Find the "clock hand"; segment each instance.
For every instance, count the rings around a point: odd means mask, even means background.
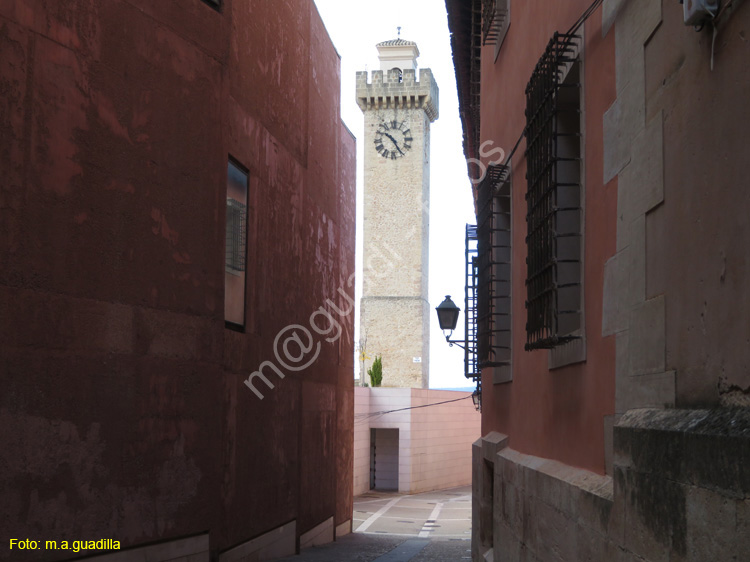
[[[405,155],[399,147],[397,142],[390,134],[386,133],[384,133],[394,144],[397,150],[403,155]]]

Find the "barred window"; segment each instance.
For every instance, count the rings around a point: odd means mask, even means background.
[[[465,377],[476,381],[480,380],[481,376],[477,355],[477,309],[478,287],[478,265],[477,226],[466,224],[465,259],[466,268],[465,301],[465,335],[466,339],[465,356]]]
[[[227,202],[226,235],[226,270],[229,272],[239,273],[245,271],[246,265],[246,238],[247,210],[246,205],[235,199],[228,197]]]
[[[582,325],[581,265],[582,255],[582,187],[581,66],[578,51],[580,37],[555,33],[536,68],[526,89],[527,149],[527,252],[527,337],[526,350],[553,348],[580,338]]]
[[[503,165],[490,165],[478,189],[478,223],[477,227],[478,249],[477,351],[480,368],[494,367],[494,382],[508,382],[511,377],[511,204],[510,168]]]

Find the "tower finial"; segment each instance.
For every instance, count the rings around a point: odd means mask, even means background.
[[[398,34],[398,38],[400,38],[401,26],[398,26],[397,28]]]

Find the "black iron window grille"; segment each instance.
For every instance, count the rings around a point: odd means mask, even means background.
[[[247,210],[246,205],[232,198],[227,198],[226,237],[226,260],[225,262],[227,271],[237,273],[244,272],[246,268],[246,238]]]
[[[492,165],[487,168],[486,174],[478,188],[478,223],[477,227],[478,249],[477,351],[480,369],[486,367],[495,367],[508,370],[506,381],[509,380],[511,356],[511,207],[510,168],[504,165]]]
[[[478,399],[478,409],[481,409],[482,384],[481,371],[478,358],[478,308],[479,286],[479,267],[477,226],[466,224],[465,259],[466,266],[465,271],[466,276],[465,293],[465,362],[465,378],[471,378],[476,384],[476,392]]]
[[[502,42],[507,31],[510,21],[510,0],[482,0],[482,45],[497,45]]]
[[[467,225],[466,229],[465,262],[466,266],[465,301],[465,332],[466,346],[464,350],[465,354],[465,377],[478,381],[481,375],[478,363],[477,354],[477,309],[478,287],[478,262],[477,229],[476,225]]]
[[[552,348],[580,338],[581,316],[581,265],[582,249],[581,167],[582,159],[580,62],[578,56],[580,36],[555,33],[536,67],[526,89],[527,185],[527,276],[526,281],[527,337],[526,350]]]

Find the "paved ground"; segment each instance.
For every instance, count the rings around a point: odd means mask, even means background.
[[[283,559],[289,562],[449,562],[470,560],[471,508],[471,488],[467,486],[448,490],[411,495],[373,491],[355,499],[353,524],[354,532],[329,545],[307,549],[300,555]]]

